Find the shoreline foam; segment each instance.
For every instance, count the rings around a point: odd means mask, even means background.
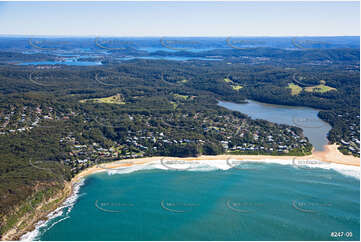
[[[69,218],[68,214],[70,213],[72,209],[80,195],[79,196],[79,191],[82,185],[84,185],[84,179],[82,179],[77,182],[72,184],[72,191],[70,196],[66,198],[66,200],[58,207],[53,211],[49,213],[46,217],[48,219],[38,221],[35,225],[35,229],[32,231],[26,233],[20,237],[20,241],[33,241],[39,236],[41,227],[44,227],[52,220],[63,215],[64,215],[64,218],[61,219],[55,223],[50,227],[46,230],[48,230],[52,227],[57,223],[66,219]],[[64,214],[64,209],[67,208],[65,215]]]
[[[198,157],[189,157],[185,158],[175,157],[162,157],[162,156],[142,158],[119,160],[107,163],[103,163],[100,165],[96,165],[85,170],[76,175],[72,180],[72,184],[82,178],[94,173],[106,171],[110,171],[113,169],[132,166],[137,165],[143,165],[147,163],[158,161],[162,159],[172,160],[191,161],[211,161],[220,160],[235,159],[241,161],[254,162],[275,161],[279,160],[288,161],[292,161],[295,159],[299,160],[318,161],[325,163],[336,164],[356,167],[360,167],[360,158],[349,155],[344,155],[337,149],[338,145],[335,144],[331,145],[326,145],[324,151],[314,151],[311,155],[303,156],[283,156],[261,155],[224,155],[207,156],[203,155]],[[292,163],[287,163],[290,165],[295,165]],[[279,162],[272,162],[275,163],[281,163]]]
[[[70,212],[76,201],[79,195],[79,190],[86,176],[100,172],[108,172],[108,174],[121,174],[134,172],[139,170],[152,169],[161,169],[166,170],[171,169],[162,163],[162,160],[173,161],[183,161],[186,163],[178,164],[172,164],[174,170],[207,171],[218,169],[225,170],[233,168],[228,161],[235,161],[247,163],[268,163],[294,166],[299,167],[298,163],[295,159],[299,161],[312,161],[301,164],[310,169],[315,168],[332,169],[346,176],[360,179],[360,159],[356,157],[344,155],[337,149],[337,145],[326,145],[324,151],[320,151],[314,152],[310,155],[306,156],[282,156],[260,155],[227,155],[205,156],[181,158],[173,157],[152,157],[121,160],[99,164],[82,171],[71,180],[73,191],[63,204],[55,210],[48,214],[46,221],[39,221],[36,225],[36,229],[21,236],[21,240],[34,240],[39,234],[39,229],[47,225],[48,222],[57,217],[63,215],[63,209],[68,207],[67,215]],[[56,223],[65,219],[58,220]]]

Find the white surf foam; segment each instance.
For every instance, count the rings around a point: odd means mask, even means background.
[[[169,165],[160,160],[138,165],[108,169],[104,169],[109,175],[120,174],[127,174],[142,170],[150,170],[154,169],[169,170],[200,171],[226,170],[234,168],[236,169],[242,167],[246,170],[249,169],[253,169],[252,165],[255,164],[265,164],[263,163],[274,164],[289,165],[296,168],[305,169],[319,168],[328,170],[332,169],[341,174],[352,178],[360,179],[360,167],[339,164],[322,162],[314,160],[304,163],[293,160],[273,159],[268,159],[253,161],[239,161],[236,159],[231,159],[229,160],[197,160],[179,164],[173,163]],[[58,208],[47,216],[49,220],[37,222],[35,230],[27,233],[21,237],[21,241],[29,241],[36,240],[40,233],[40,228],[48,226],[46,231],[53,227],[56,224],[68,218],[68,215],[72,209],[76,201],[80,195],[78,194],[80,188],[84,183],[84,179],[74,185],[74,190],[73,195],[66,200],[61,207]],[[65,208],[67,208],[64,217],[50,225],[53,219],[63,215]]]
[[[48,228],[42,232],[45,232],[51,228],[56,224],[68,218],[69,218],[69,214],[74,206],[78,198],[84,194],[79,195],[79,192],[80,188],[84,183],[84,179],[81,179],[81,180],[73,185],[73,191],[72,195],[65,200],[62,205],[55,210],[49,214],[47,216],[47,220],[42,220],[38,222],[35,226],[35,230],[29,232],[23,235],[20,239],[20,241],[31,241],[38,240],[38,238],[40,234],[40,229],[46,227]],[[55,218],[60,217],[60,216],[64,216],[60,220],[53,222]]]
[[[236,168],[252,169],[255,164],[260,164],[265,163],[274,164],[289,165],[301,169],[306,169],[319,168],[329,170],[331,169],[343,175],[355,178],[360,180],[360,167],[353,166],[333,163],[323,162],[315,160],[309,160],[302,162],[302,158],[298,158],[294,160],[274,159],[267,159],[256,161],[239,161],[235,159],[225,160],[197,160],[189,162],[180,164],[173,163],[170,165],[164,163],[161,160],[139,165],[135,165],[130,167],[121,167],[113,169],[105,169],[110,174],[121,174],[130,173],[141,170],[159,169],[166,170],[202,171],[225,170]]]

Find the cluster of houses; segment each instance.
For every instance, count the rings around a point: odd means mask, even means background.
[[[226,138],[220,142],[226,151],[255,152],[259,151],[272,153],[275,152],[280,152],[287,153],[292,150],[297,149],[302,149],[308,144],[308,140],[304,137],[297,134],[289,128],[279,127],[270,128],[270,127],[265,128],[265,127],[229,116],[220,116],[216,121],[208,119],[204,120],[204,124],[206,123],[210,125],[203,128],[205,132],[220,134]]]
[[[211,117],[201,113],[196,113],[195,115],[185,114],[178,117],[168,117],[166,121],[169,123],[177,123],[175,119],[187,119],[191,118],[198,123],[194,126],[187,128],[188,130],[198,128],[203,129],[205,139],[195,138],[185,138],[183,130],[177,130],[177,126],[171,127],[168,125],[161,128],[150,125],[152,117],[142,115],[129,117],[134,122],[140,118],[144,126],[140,127],[137,131],[128,130],[124,135],[121,141],[113,141],[113,146],[110,148],[106,148],[96,143],[84,145],[75,140],[71,135],[59,141],[73,145],[71,154],[73,157],[72,161],[74,169],[86,166],[90,163],[96,162],[97,159],[106,160],[123,159],[141,157],[151,154],[155,154],[170,145],[201,144],[206,143],[207,136],[211,137],[218,136],[223,138],[220,142],[226,152],[236,151],[249,152],[257,152],[259,151],[272,153],[279,152],[287,153],[295,149],[302,149],[308,143],[307,139],[302,136],[296,134],[296,132],[289,128],[273,126],[273,128],[261,126],[233,116],[224,115]]]
[[[350,151],[350,152],[359,156],[360,156],[360,140],[355,137],[349,137],[352,139],[348,141],[346,141],[342,139],[341,140],[340,142],[342,146],[346,147],[346,149]]]
[[[50,107],[46,111],[42,110],[39,106],[35,108],[29,106],[17,107],[13,106],[8,110],[0,113],[0,135],[12,134],[24,132],[29,131],[34,128],[37,127],[42,120],[57,120],[62,119],[66,120],[70,117],[64,114],[59,117],[57,117],[55,113],[54,108]],[[75,115],[72,111],[69,115]]]
[[[343,119],[343,121],[345,121],[347,125],[347,131],[340,140],[340,144],[342,148],[346,149],[349,153],[351,153],[356,156],[360,156],[360,122],[359,124],[360,116],[358,115],[356,116],[356,120],[353,116],[352,118],[349,116],[353,114],[348,113],[344,113],[342,114],[338,114],[338,117]]]
[[[179,116],[161,117],[155,125],[151,125],[152,121],[155,117],[141,115],[128,118],[132,121],[142,120],[142,126],[138,127],[136,131],[128,130],[119,141],[111,140],[111,146],[90,141],[86,144],[79,142],[75,137],[72,132],[58,141],[65,147],[70,147],[69,153],[69,157],[66,161],[74,171],[85,168],[97,162],[102,162],[108,160],[124,159],[142,157],[151,154],[156,154],[170,145],[203,144],[209,139],[216,137],[220,144],[226,152],[238,151],[243,152],[280,152],[287,153],[295,149],[301,149],[309,143],[304,137],[299,135],[290,127],[281,127],[277,125],[265,126],[255,123],[251,120],[230,115],[212,115],[199,112],[195,114],[183,114]],[[9,113],[1,113],[2,121],[0,125],[3,134],[21,132],[31,129],[39,125],[42,120],[51,120],[66,119],[75,114],[71,111],[68,115],[63,114],[56,116],[53,108],[49,107],[46,111],[38,107],[35,108],[26,106],[22,108],[11,108]],[[184,131],[191,131],[195,129],[199,130],[196,133],[192,132],[190,136]],[[180,127],[170,125],[184,122],[184,126]],[[164,124],[165,120],[167,124],[162,126],[158,124]],[[16,127],[16,129],[11,129],[8,127]],[[16,124],[9,122],[11,121],[16,122]]]
[[[5,112],[0,113],[0,135],[4,135],[10,133],[15,133],[27,131],[32,129],[37,126],[43,116],[44,119],[48,118],[49,120],[50,118],[49,114],[42,116],[41,113],[41,109],[32,110],[27,105],[22,108],[17,108],[14,106],[12,106],[7,113]]]
[[[74,173],[77,173],[78,170],[81,170],[95,163],[98,157],[102,157],[105,159],[112,159],[117,158],[118,153],[112,148],[109,149],[101,147],[102,146],[96,143],[88,144],[82,144],[78,141],[76,139],[71,133],[69,135],[60,139],[59,142],[64,145],[68,145],[71,147],[71,151],[69,153],[70,158],[66,159],[65,163],[69,165]]]

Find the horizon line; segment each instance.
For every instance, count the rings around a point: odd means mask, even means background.
[[[222,35],[216,36],[206,36],[184,35],[174,35],[150,36],[144,35],[146,36],[130,36],[108,35],[40,35],[18,34],[0,34],[0,37],[49,37],[47,38],[56,37],[62,37],[85,38],[95,38],[99,37],[112,38],[163,38],[170,37],[170,38],[174,37],[183,38],[229,38],[233,37],[234,38],[249,37],[253,38],[254,37],[262,38],[263,37],[275,37],[273,38],[282,37],[360,37],[360,35],[228,35],[220,36]]]

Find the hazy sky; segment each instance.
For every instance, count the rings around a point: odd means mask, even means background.
[[[286,36],[311,35],[315,36],[350,35],[360,35],[360,2],[0,2],[0,34],[43,35],[72,35],[81,36],[85,35],[118,36]]]

